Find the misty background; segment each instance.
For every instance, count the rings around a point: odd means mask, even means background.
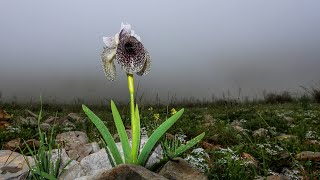
[[[218,97],[229,91],[231,96],[237,97],[240,88],[242,97],[261,97],[264,90],[270,92],[279,92],[285,90],[295,93],[304,91],[298,86],[310,86],[320,81],[320,11],[319,13],[320,1],[269,0],[265,1],[246,0],[238,1],[193,1],[189,0],[181,1],[162,0],[158,1],[132,1],[128,0],[116,1],[87,1],[83,0],[57,1],[0,1],[0,90],[4,101],[16,100],[20,101],[39,100],[40,93],[44,99],[60,102],[71,102],[78,98],[90,101],[100,101],[106,99],[127,100],[128,94],[126,77],[123,71],[117,66],[118,81],[110,82],[105,78],[101,65],[100,54],[104,45],[102,36],[111,36],[119,31],[121,22],[129,22],[152,56],[152,70],[147,76],[136,77],[136,86],[139,82],[139,94],[148,100],[153,100],[157,93],[165,102],[168,96],[203,98],[211,98],[213,94]]]

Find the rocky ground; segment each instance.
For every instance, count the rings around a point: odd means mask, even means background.
[[[92,124],[80,110],[76,111],[69,108],[52,108],[44,109],[44,115],[40,122],[40,129],[48,133],[53,132],[56,148],[61,144],[61,167],[70,161],[64,172],[60,174],[60,179],[99,179],[114,175],[125,178],[127,174],[119,175],[120,172],[140,176],[146,179],[153,177],[157,179],[165,178],[172,179],[207,179],[320,179],[320,104],[312,104],[306,106],[292,103],[271,105],[265,104],[245,104],[186,108],[185,114],[169,131],[161,141],[166,142],[179,139],[180,144],[203,132],[207,132],[204,140],[200,142],[198,146],[182,155],[181,158],[170,161],[151,171],[141,167],[131,166],[120,166],[114,169],[108,161],[108,156],[101,143],[99,134]],[[0,140],[2,148],[0,152],[1,177],[25,177],[28,167],[21,153],[26,153],[28,161],[32,163],[32,157],[26,152],[26,145],[39,147],[40,143],[37,132],[38,124],[38,110],[18,107],[10,107],[0,113]],[[141,123],[146,131],[146,137],[141,139],[145,141],[147,136],[170,115],[170,108],[154,107],[141,108]],[[114,127],[111,114],[108,109],[96,108],[95,112],[99,115],[114,134],[114,140],[119,140]],[[162,142],[150,158],[146,167],[149,168],[169,152]],[[130,123],[128,119],[128,109],[123,108],[122,112],[128,135],[130,138]],[[53,150],[53,156],[57,156],[59,150]],[[120,142],[117,147],[121,149]],[[176,170],[172,172],[168,170]]]

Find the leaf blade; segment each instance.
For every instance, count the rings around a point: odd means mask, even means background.
[[[196,137],[190,140],[185,144],[176,149],[174,153],[171,158],[175,158],[176,157],[187,150],[195,145],[205,136],[205,132],[202,133]]]
[[[160,125],[152,134],[145,145],[144,146],[138,158],[138,164],[140,165],[144,165],[147,159],[147,158],[154,146],[164,133],[180,118],[184,111],[184,109],[181,109],[176,113]]]
[[[85,113],[91,120],[95,125],[99,131],[102,136],[104,140],[107,144],[114,159],[117,165],[123,163],[123,161],[118,149],[109,131],[105,125],[100,118],[93,113],[89,108],[84,105],[82,105],[83,110]]]
[[[131,154],[131,150],[127,134],[124,126],[120,115],[118,111],[116,106],[112,100],[111,101],[111,107],[112,113],[114,120],[122,146],[123,151],[125,159],[125,163],[130,163],[132,160]]]

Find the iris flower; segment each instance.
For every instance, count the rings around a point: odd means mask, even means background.
[[[103,40],[106,46],[105,46],[101,55],[103,69],[108,80],[113,81],[116,79],[116,67],[114,61],[115,59],[120,66],[127,74],[131,74],[135,73],[140,76],[146,75],[150,70],[151,61],[150,56],[148,52],[144,47],[139,36],[131,29],[131,25],[126,23],[122,23],[121,26],[120,32],[111,37],[103,37]]]

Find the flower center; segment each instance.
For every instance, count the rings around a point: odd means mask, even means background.
[[[134,45],[130,42],[126,42],[124,45],[124,47],[125,51],[129,54],[134,54],[135,50]]]

